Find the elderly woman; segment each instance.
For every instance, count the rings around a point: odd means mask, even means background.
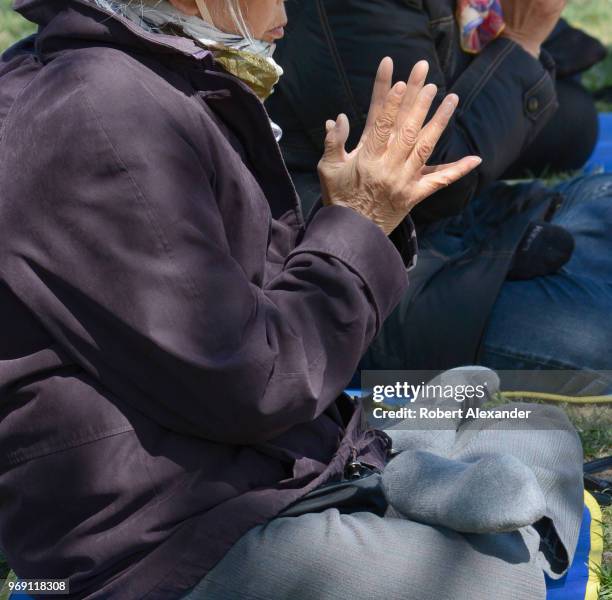
[[[0,376],[0,546],[19,578],[68,578],[72,598],[246,598],[467,598],[541,598],[545,570],[558,577],[571,560],[581,515],[581,451],[575,433],[559,413],[541,416],[554,424],[545,439],[532,430],[522,443],[504,443],[509,431],[498,432],[510,456],[489,473],[506,474],[514,492],[495,501],[496,481],[482,487],[477,513],[493,510],[493,523],[454,523],[455,506],[415,521],[400,473],[423,458],[410,455],[410,436],[399,443],[384,493],[399,506],[394,517],[365,509],[350,516],[330,502],[326,511],[295,507],[298,500],[330,482],[342,486],[343,477],[379,476],[390,456],[390,437],[365,426],[361,406],[342,394],[362,354],[407,286],[406,268],[414,259],[413,231],[407,214],[422,199],[473,169],[480,159],[468,156],[451,165],[424,166],[458,103],[451,94],[423,128],[436,88],[425,84],[427,63],[417,63],[408,80],[391,86],[392,62],[380,64],[367,126],[356,151],[344,151],[350,125],[344,116],[327,123],[326,151],[319,166],[325,198],[305,223],[262,102],[281,73],[271,58],[274,40],[283,35],[286,13],[278,0],[176,0],[147,4],[77,0],[20,0],[16,9],[39,26],[39,33],[3,54],[0,73],[0,297],[1,301]],[[444,436],[437,472],[462,472],[497,445],[493,424]]]

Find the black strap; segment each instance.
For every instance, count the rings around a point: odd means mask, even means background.
[[[326,484],[314,490],[290,506],[277,516],[282,517],[297,516],[309,513],[317,513],[331,508],[335,508],[346,514],[357,512],[371,512],[382,517],[386,512],[388,505],[381,486],[381,477],[379,473],[370,470],[357,478]]]
[[[588,462],[584,464],[584,483],[585,489],[589,491],[601,506],[608,506],[612,505],[612,481],[598,476],[601,471],[612,470],[612,456],[608,456]]]

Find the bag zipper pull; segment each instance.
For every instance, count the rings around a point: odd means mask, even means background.
[[[361,476],[362,464],[357,457],[357,452],[355,448],[351,448],[351,457],[345,469],[345,477],[348,479],[356,479]]]

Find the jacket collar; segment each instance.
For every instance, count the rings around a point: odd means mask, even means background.
[[[58,38],[63,41],[58,47],[66,47],[66,41],[70,40],[72,45],[77,46],[80,42],[119,45],[161,54],[177,54],[198,60],[207,59],[212,62],[212,54],[188,38],[170,35],[149,33],[128,19],[85,0],[14,0],[14,9],[27,19],[39,26],[39,33],[37,37],[37,49],[43,58],[50,56],[57,47]]]

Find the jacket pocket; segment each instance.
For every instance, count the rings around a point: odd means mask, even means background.
[[[6,470],[28,461],[133,430],[133,426],[126,415],[126,408],[122,406],[83,373],[75,373],[76,369],[67,369],[38,381],[30,382],[12,391],[3,398],[2,418],[0,422],[0,470]]]

